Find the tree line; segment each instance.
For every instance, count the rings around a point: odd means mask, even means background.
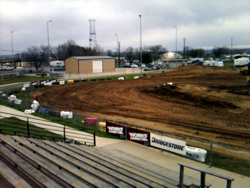
[[[92,56],[101,55],[105,52],[99,47],[93,49],[88,47],[82,47],[78,45],[72,40],[68,40],[66,43],[60,44],[56,47],[52,47],[48,48],[48,46],[42,45],[40,47],[34,46],[29,48],[18,56],[22,60],[31,63],[37,70],[43,65],[48,65],[48,54],[50,54],[50,60],[64,60],[70,57],[75,56]],[[147,65],[153,61],[158,61],[163,54],[169,51],[161,45],[159,43],[158,45],[148,46],[144,46],[142,49],[142,62]],[[140,60],[140,48],[134,48],[130,46],[122,52],[118,54],[120,57],[124,57],[130,64],[135,60]],[[207,57],[204,48],[196,48],[186,47],[182,52],[180,50],[179,52],[184,58]],[[222,57],[224,55],[228,55],[232,54],[231,48],[223,47],[215,47],[212,51],[212,56],[218,58]],[[113,57],[117,57],[117,53],[112,52],[111,50],[107,50],[106,54]],[[245,50],[238,50],[234,49],[233,53],[243,53]]]

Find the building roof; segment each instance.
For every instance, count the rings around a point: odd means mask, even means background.
[[[72,56],[72,58],[74,58],[78,60],[93,60],[108,59],[115,59],[113,57],[107,56]]]

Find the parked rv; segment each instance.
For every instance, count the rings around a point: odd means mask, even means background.
[[[51,61],[50,64],[52,67],[64,67],[65,65],[64,61],[60,61],[59,60],[55,61]]]
[[[240,66],[244,66],[248,65],[248,64],[250,61],[248,57],[240,57],[242,58],[234,59],[234,67]]]
[[[14,69],[14,67],[7,65],[9,66],[0,66],[0,70],[7,71],[13,71]]]
[[[224,67],[224,65],[223,61],[214,61],[212,58],[211,60],[207,60],[203,62],[203,66],[213,66]]]

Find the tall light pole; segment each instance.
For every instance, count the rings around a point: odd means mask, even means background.
[[[118,44],[119,54],[118,67],[120,68],[121,67],[120,56],[120,41],[118,41]]]
[[[11,45],[12,53],[13,65],[11,66],[14,66],[14,62],[13,51],[13,35],[14,31],[11,31]]]
[[[176,63],[177,61],[177,27],[176,26],[172,26],[176,29]]]
[[[47,31],[48,45],[48,57],[49,71],[49,76],[51,79],[51,72],[50,59],[50,49],[49,36],[49,23],[53,21],[52,20],[48,20],[50,21],[47,21]]]
[[[183,40],[184,42],[183,53],[183,57],[185,60],[186,54],[186,46],[185,48],[186,44],[186,38],[184,38]]]
[[[119,47],[118,36],[119,35],[115,34],[117,37],[117,62],[118,62],[118,55]],[[118,64],[118,63],[117,63],[117,64]]]
[[[141,15],[139,15],[140,19],[140,54],[141,68],[141,78],[142,76],[142,28]]]
[[[231,38],[231,59],[233,59],[233,38]]]

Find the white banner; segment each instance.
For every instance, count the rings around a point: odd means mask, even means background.
[[[24,83],[23,87],[28,88],[26,87],[30,87],[30,83]]]
[[[184,141],[171,138],[163,136],[158,135],[151,133],[151,146],[152,146],[166,150],[176,153],[184,155],[186,155],[186,142]]]

